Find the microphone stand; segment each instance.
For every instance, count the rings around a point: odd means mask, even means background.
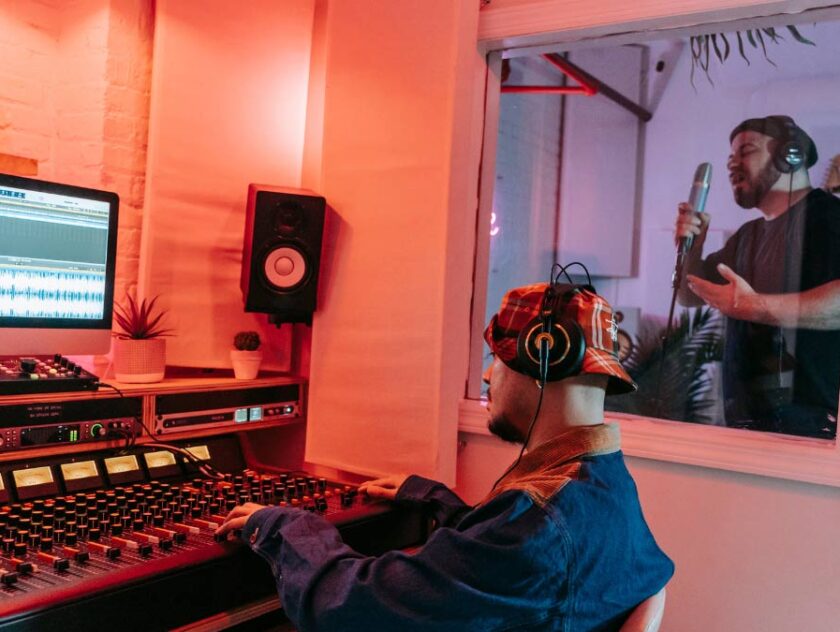
[[[687,244],[681,243],[678,249],[675,268],[672,278],[672,294],[665,333],[661,336],[661,358],[656,385],[656,395],[655,399],[656,405],[657,417],[662,417],[662,411],[661,386],[663,370],[666,358],[668,342],[670,338],[673,328],[673,321],[675,308],[679,290],[684,274],[684,270],[685,264],[691,245]]]

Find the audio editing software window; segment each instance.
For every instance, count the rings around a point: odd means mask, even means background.
[[[830,302],[811,302],[803,293],[818,287],[839,301],[840,254],[840,93],[835,88],[840,80],[840,22],[835,15],[817,20],[788,15],[759,25],[746,22],[698,27],[696,34],[639,33],[637,41],[623,44],[589,42],[507,51],[499,58],[500,91],[492,209],[477,238],[488,245],[485,262],[479,254],[477,269],[486,279],[485,324],[498,308],[503,293],[511,287],[547,280],[552,263],[583,262],[592,276],[595,287],[616,309],[620,358],[640,388],[634,395],[608,398],[607,408],[630,418],[643,417],[833,440],[836,434],[840,364],[840,315]],[[679,242],[686,256],[670,326],[669,319],[678,249],[676,230],[682,212],[696,222],[697,231]],[[473,339],[470,398],[481,397],[478,375],[490,362],[478,331]],[[572,271],[575,282],[585,281],[578,268]],[[679,208],[690,199],[695,208]]]
[[[0,190],[0,317],[97,319],[102,318],[104,309],[106,260],[108,238],[109,204],[104,202],[3,186]]]

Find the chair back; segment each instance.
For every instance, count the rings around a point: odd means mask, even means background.
[[[663,618],[666,593],[664,586],[659,592],[639,604],[633,611],[628,619],[620,629],[620,632],[658,632]]]

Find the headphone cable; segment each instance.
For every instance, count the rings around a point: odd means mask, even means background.
[[[520,463],[531,436],[541,409],[546,384],[548,380],[549,356],[548,340],[540,339],[540,376],[537,382],[539,390],[539,395],[536,408],[527,430],[522,446],[516,459],[502,474],[494,483],[491,489],[491,494],[501,481]],[[555,262],[552,266],[549,277],[549,287],[544,297],[541,312],[545,311],[546,296],[558,282],[561,275],[565,275],[571,285],[576,285],[567,270],[573,266],[579,266],[586,275],[588,288],[592,287],[591,276],[586,266],[581,261],[574,261],[564,265]],[[552,304],[551,309],[551,317],[556,306]],[[546,327],[545,321],[542,327]]]
[[[544,388],[540,388],[538,401],[535,412],[529,424],[528,429],[521,448],[516,459],[502,474],[494,483],[491,489],[490,493],[492,493],[501,481],[512,471],[513,471],[520,462],[522,458],[529,441],[542,405],[544,390]]]

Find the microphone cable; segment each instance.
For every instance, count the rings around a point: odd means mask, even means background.
[[[779,337],[777,345],[778,388],[783,390],[783,366],[784,350],[785,346],[784,341],[784,333],[782,325],[778,325],[778,335]],[[786,214],[790,212],[792,202],[793,182],[794,172],[790,172],[787,206]],[[787,250],[784,254],[784,272],[782,289],[784,292],[787,288],[788,266]],[[790,225],[790,217],[788,217],[788,226]],[[788,227],[788,233],[790,232]]]

